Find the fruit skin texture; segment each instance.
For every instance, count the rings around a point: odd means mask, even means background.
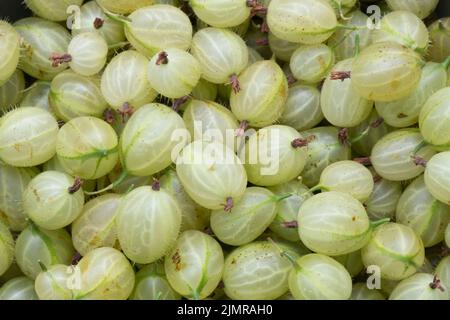
[[[386,2],[392,10],[405,10],[409,11],[413,13],[421,19],[428,17],[435,9],[439,1],[440,0],[386,0]]]
[[[203,299],[209,296],[215,289],[221,280],[224,268],[224,258],[222,250],[219,243],[212,237],[200,231],[194,230],[188,230],[181,234],[171,252],[166,256],[164,265],[167,278],[172,288],[182,295],[188,298]]]
[[[127,0],[95,0],[98,5],[114,13],[123,14],[127,14],[132,12],[140,8],[153,5],[154,0],[135,0],[131,1]]]
[[[439,153],[432,157],[427,163],[426,169],[424,174],[425,184],[429,192],[437,199],[445,204],[450,205],[450,177],[447,173],[448,169],[450,165],[450,151]]]
[[[63,228],[71,224],[79,215],[83,209],[84,201],[84,194],[81,188],[72,194],[68,190],[74,185],[75,179],[66,174],[55,171],[45,171],[31,180],[23,194],[23,203],[25,212],[31,220],[39,226],[48,230],[55,230]]]
[[[67,286],[68,282],[69,284],[71,273],[67,271],[70,270],[70,267],[62,264],[52,266],[47,270],[40,273],[36,278],[34,287],[37,294],[40,300],[71,300],[73,295],[72,290]]]
[[[39,300],[39,299],[34,289],[34,281],[27,277],[23,276],[21,277],[17,277],[10,280],[3,285],[0,289],[0,300]]]
[[[239,300],[247,299],[256,300],[269,300],[278,298],[288,291],[288,279],[289,273],[293,268],[291,262],[280,254],[279,250],[272,244],[266,241],[257,241],[238,248],[231,252],[226,258],[223,279],[226,295],[232,299]],[[282,246],[283,250],[286,247]],[[296,257],[298,256],[291,252]]]
[[[336,16],[334,10],[326,0],[271,0],[268,8],[267,19],[268,25],[272,33],[279,38],[287,41],[306,44],[317,44],[323,42],[329,38],[335,30],[337,23]]]
[[[395,288],[389,297],[389,300],[448,300],[449,297],[446,286],[440,285],[443,286],[443,291],[437,288],[431,288],[430,286],[433,282],[434,275],[430,274],[422,273],[418,273],[410,277],[401,281]]]
[[[103,247],[95,249],[87,254],[80,260],[77,266],[81,274],[80,287],[74,290],[74,299],[91,300],[125,300],[131,295],[135,281],[135,276],[134,271],[130,263],[120,251],[112,248]]]
[[[153,103],[142,106],[139,110],[135,112],[127,122],[120,138],[119,147],[120,157],[124,170],[133,175],[138,176],[149,176],[158,172],[168,167],[176,157],[177,152],[189,142],[185,135],[185,126],[182,118],[174,111],[170,108],[161,104]],[[182,133],[182,137],[174,136],[178,133]]]
[[[427,58],[435,62],[443,62],[450,54],[450,17],[446,17],[436,21],[429,26],[431,44],[429,49]]]
[[[376,228],[373,233],[372,237],[368,244],[362,248],[362,256],[363,262],[366,267],[373,265],[379,266],[381,271],[381,278],[389,280],[401,280],[409,277],[415,273],[423,265],[424,259],[424,247],[422,241],[411,228],[397,223],[386,223]]]
[[[6,272],[13,262],[14,256],[14,240],[11,233],[8,228],[4,223],[0,221],[0,276]]]
[[[349,273],[340,263],[327,256],[319,254],[309,254],[296,259],[297,268],[292,269],[289,276],[289,288],[295,299],[300,300],[349,300],[352,290],[352,281]]]
[[[189,4],[194,11],[197,17],[206,23],[214,27],[224,28],[238,26],[250,17],[251,10],[247,5],[247,0],[190,0]]]
[[[426,142],[434,146],[438,150],[446,150],[450,149],[450,118],[447,114],[450,107],[450,87],[441,89],[430,96],[420,111],[419,120],[419,124],[420,130]]]
[[[30,107],[22,107],[12,111],[0,118],[0,159],[7,164],[18,167],[30,167],[42,164],[50,159],[55,155],[56,149],[56,136],[58,132],[58,125],[56,119],[48,112],[42,109]]]
[[[63,167],[69,174],[85,179],[96,179],[104,176],[113,170],[119,159],[118,150],[118,138],[113,128],[106,122],[100,119],[93,117],[77,117],[64,124],[59,131],[57,138],[56,150],[58,159]]]
[[[20,35],[11,25],[5,21],[0,21],[0,71],[1,69],[0,78],[0,86],[4,84],[11,77],[15,70],[19,62],[20,52]]]
[[[356,58],[353,64],[351,76],[352,78],[352,85],[361,96],[369,100],[378,101],[391,101],[403,98],[413,93],[420,79],[421,73],[421,69],[423,62],[419,54],[399,44],[391,42],[380,42],[372,45],[364,49]]]
[[[237,94],[232,93],[230,97],[230,102],[231,110],[240,121],[248,121],[250,126],[260,128],[275,123],[282,114],[284,110],[288,95],[288,84],[285,76],[282,70],[275,62],[269,60],[265,60],[254,63],[243,71],[238,77],[241,89]]]
[[[126,256],[137,263],[146,264],[153,262],[163,257],[174,244],[179,233],[182,217],[180,208],[175,197],[164,189],[156,190],[149,186],[144,186],[135,189],[126,195],[121,201],[118,211],[116,221],[118,238],[122,249]]]
[[[153,57],[158,51],[168,48],[178,48],[186,51],[191,45],[192,35],[192,25],[187,15],[178,8],[170,5],[158,4],[141,8],[135,11],[128,16],[131,21],[124,24],[125,34],[129,42],[135,47],[137,51],[149,58]]]
[[[228,198],[232,198],[233,203],[237,203],[244,193],[247,185],[247,175],[241,162],[231,149],[217,142],[208,143],[204,141],[197,140],[185,147],[181,152],[176,161],[176,172],[185,190],[194,201],[203,207],[214,210],[223,209],[226,203]]]
[[[63,21],[67,19],[69,14],[67,13],[67,9],[71,6],[78,6],[76,7],[82,6],[83,0],[62,0],[25,0],[24,2],[29,9],[33,11],[33,13],[42,18],[53,21]]]
[[[315,252],[332,256],[347,254],[362,248],[367,244],[370,239],[372,230],[367,214],[363,206],[360,202],[349,195],[341,192],[331,191],[315,195],[305,201],[299,210],[297,222],[299,227],[298,230],[300,238],[305,245],[311,250]]]

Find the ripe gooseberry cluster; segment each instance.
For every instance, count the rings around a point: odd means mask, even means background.
[[[135,300],[188,299],[352,299],[357,300],[450,299],[450,18],[433,19],[438,0],[382,0],[382,15],[378,25],[366,14],[367,0],[25,0],[34,15],[12,23],[0,22],[0,299],[68,300],[73,299],[131,299]],[[78,6],[77,15],[70,17],[68,8]],[[70,29],[60,23],[71,19]]]

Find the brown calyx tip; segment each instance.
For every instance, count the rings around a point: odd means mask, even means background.
[[[83,181],[78,177],[76,177],[74,181],[73,185],[68,188],[68,192],[71,194],[73,194],[80,190],[83,184]]]
[[[117,110],[119,114],[120,114],[122,118],[122,122],[125,123],[134,112],[134,108],[127,102],[126,102]]]
[[[152,190],[155,191],[160,191],[161,188],[160,181],[156,179],[155,178],[152,184]]]
[[[184,96],[182,97],[174,100],[174,101],[172,105],[172,109],[177,112],[178,112],[180,107],[189,100],[190,97],[188,96]]]
[[[224,211],[228,212],[232,212],[231,211],[234,206],[233,198],[231,197],[227,197],[226,202],[224,206]]]
[[[294,220],[295,221],[288,221],[282,222],[282,226],[286,228],[293,229],[298,228],[298,222]]]
[[[58,120],[57,123],[59,128],[60,128],[66,123],[62,120]]]
[[[270,30],[266,19],[265,17],[264,19],[260,26],[260,31],[263,33],[269,33]]]
[[[255,44],[258,46],[266,46],[270,43],[269,42],[268,38],[258,38],[260,39],[256,39]]]
[[[62,54],[54,53],[49,57],[49,59],[52,63],[52,67],[57,67],[64,63],[67,63],[72,61],[72,57],[70,54],[66,53]]]
[[[427,161],[421,157],[417,155],[415,155],[411,156],[411,157],[415,165],[420,166],[426,167],[427,163]]]
[[[249,125],[248,121],[244,120],[240,122],[240,124],[238,129],[236,129],[235,134],[235,136],[240,137],[244,136],[247,129]]]
[[[104,111],[103,116],[104,120],[109,124],[112,125],[115,121],[114,112],[112,108],[108,108]]]
[[[230,82],[232,89],[234,93],[235,94],[236,94],[241,90],[239,81],[236,74],[234,74],[230,76]]]
[[[338,134],[338,138],[339,142],[343,145],[349,145],[350,143],[349,139],[348,128],[343,128],[339,130]]]
[[[164,51],[163,51],[159,53],[156,61],[156,65],[167,64],[168,64],[169,60],[168,59],[168,54]]]
[[[429,284],[430,288],[435,289],[433,290],[438,289],[442,292],[445,292],[445,289],[442,287],[440,279],[435,275],[434,274],[433,280],[434,281]]]
[[[365,166],[370,166],[372,164],[370,158],[371,157],[362,157],[358,158],[354,158],[353,161],[354,161],[361,164]]]
[[[381,117],[378,118],[373,122],[370,124],[370,127],[375,129],[376,128],[377,128],[384,123],[384,119]]]
[[[267,14],[267,8],[262,5],[259,1],[255,0],[247,0],[247,6],[251,8],[251,17],[255,16],[257,14]]]
[[[375,184],[376,183],[382,180],[382,177],[380,175],[376,174],[373,176],[373,180]]]
[[[103,26],[104,22],[104,20],[98,17],[96,17],[93,23],[93,25],[95,29],[99,29]]]
[[[352,78],[351,77],[351,71],[332,71],[330,75],[330,80],[339,80],[343,81],[346,79]]]
[[[316,136],[314,135],[310,135],[312,136],[308,136],[306,139],[300,138],[295,139],[291,142],[291,146],[294,148],[298,148],[307,146],[309,143],[316,139]]]
[[[80,253],[79,252],[75,252],[75,253],[72,257],[71,261],[71,265],[75,266],[76,265],[78,264],[82,257]]]
[[[290,86],[294,84],[294,82],[295,84],[297,80],[295,78],[292,74],[288,74],[286,77],[288,84],[288,86]]]

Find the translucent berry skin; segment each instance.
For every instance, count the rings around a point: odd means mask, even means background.
[[[58,125],[56,119],[48,112],[42,109],[29,107],[15,109],[0,118],[0,159],[7,164],[18,167],[32,167],[43,163],[51,159],[54,155],[56,151],[56,136],[58,132]]]
[[[222,249],[217,241],[212,237],[202,232],[195,230],[188,230],[181,234],[172,250],[166,256],[164,265],[167,278],[173,289],[183,296],[192,299],[203,299],[209,296],[216,288],[222,278],[224,267],[224,258]]]
[[[191,46],[192,34],[193,30],[188,16],[176,6],[160,4],[140,8],[132,13],[127,17],[132,21],[126,23],[124,27],[126,36],[129,42],[142,54],[149,58],[153,57],[158,51],[168,48],[177,48],[182,50],[186,50]]]
[[[28,88],[29,90],[24,94],[23,98],[20,103],[20,107],[37,107],[45,110],[53,114],[53,111],[50,106],[48,96],[50,91],[50,87],[51,83],[44,81],[36,81],[33,86]]]
[[[249,187],[240,200],[229,213],[223,210],[214,210],[211,214],[211,227],[214,233],[221,242],[231,245],[238,246],[249,243],[259,237],[267,228],[271,223],[275,217],[278,204],[275,195],[270,191],[264,188],[256,187]]]
[[[164,264],[160,262],[157,262],[146,266],[139,270],[136,274],[136,280],[132,295],[130,297],[131,300],[179,300],[181,297],[170,285],[165,275]]]
[[[257,241],[238,248],[231,252],[226,258],[223,279],[226,295],[232,299],[237,300],[241,299],[264,300],[269,300],[278,298],[288,291],[288,279],[289,273],[293,268],[291,262],[281,255],[278,249],[272,243],[265,241]],[[294,257],[298,256],[290,250],[289,251]],[[283,245],[282,249],[287,249]]]
[[[231,149],[217,142],[208,143],[204,141],[197,140],[185,147],[181,152],[176,161],[176,172],[183,186],[190,197],[198,204],[206,208],[214,210],[223,209],[226,204],[231,200],[235,203],[240,199],[245,191],[247,183],[247,175],[241,161],[237,157]]]
[[[438,150],[446,150],[450,149],[450,140],[449,136],[450,132],[449,126],[450,122],[450,117],[446,115],[450,105],[450,87],[446,87],[436,92],[427,99],[420,112],[419,119],[419,123],[420,131],[426,142],[434,146]]]
[[[3,85],[0,85],[0,111],[6,112],[10,109],[18,105],[22,100],[23,95],[25,87],[25,80],[23,72],[19,69],[16,70],[11,76]]]
[[[225,29],[213,28],[205,28],[195,33],[192,42],[191,52],[200,64],[202,71],[202,77],[212,83],[221,84],[229,83],[231,75],[237,75],[247,67],[249,53],[246,45],[243,39],[233,32]]]
[[[317,44],[323,42],[329,38],[335,30],[337,23],[337,19],[333,8],[328,1],[324,0],[271,0],[268,7],[267,22],[272,33],[281,39],[293,42],[307,44]]]
[[[75,73],[71,71],[65,71],[57,75],[52,81],[48,96],[48,100],[50,108],[58,118],[66,122],[76,117],[91,116],[101,118],[108,105],[101,92],[99,79],[92,77],[86,77]]]
[[[378,290],[368,289],[367,284],[362,282],[363,283],[357,283],[353,285],[350,300],[386,300],[386,299],[382,293]]]
[[[137,176],[149,176],[158,172],[168,167],[176,157],[176,153],[190,141],[184,135],[179,139],[174,133],[185,133],[185,126],[182,118],[177,113],[167,106],[160,104],[153,103],[141,107],[138,111],[136,111],[128,121],[121,135],[119,148],[121,161],[124,168],[128,173]]]
[[[380,267],[381,277],[387,280],[401,280],[407,278],[416,273],[417,269],[421,267],[424,261],[424,246],[419,236],[409,227],[396,223],[386,223],[376,228],[373,233],[372,237],[368,244],[362,250],[362,256],[363,262],[366,267],[373,265]]]
[[[120,53],[113,58],[107,66],[104,71],[101,78],[101,91],[108,104],[114,108],[119,109],[126,103],[135,110],[144,105],[153,101],[156,97],[157,93],[150,85],[147,79],[147,71],[148,59],[143,55],[133,50],[129,50]]]
[[[307,85],[296,85],[289,88],[288,95],[284,111],[279,119],[280,124],[289,126],[299,131],[308,130],[319,124],[323,119],[323,114],[320,105],[320,92],[316,87]]]
[[[55,230],[63,228],[71,224],[79,215],[83,209],[84,201],[84,195],[82,187],[74,193],[70,193],[70,188],[74,185],[75,179],[64,173],[53,171],[45,171],[32,179],[25,190],[22,197],[23,201],[24,210],[30,219],[39,226],[48,230]]]
[[[35,279],[42,270],[39,261],[48,268],[52,265],[57,264],[61,264],[70,265],[74,250],[69,233],[63,229],[55,230],[51,231],[40,228],[35,225],[31,224],[22,231],[16,241],[15,252],[15,259],[22,272],[31,279]]]
[[[275,62],[269,60],[265,60],[254,63],[247,68],[237,77],[241,88],[239,92],[231,94],[230,101],[231,110],[240,121],[247,121],[250,126],[259,128],[267,126],[276,122],[283,113],[288,95],[288,84],[285,76],[282,70]]]
[[[27,277],[23,276],[21,277],[17,277],[10,280],[3,285],[0,289],[0,300],[40,300],[36,293],[34,287],[34,281]]]
[[[133,268],[130,263],[121,252],[112,248],[105,247],[95,249],[90,252],[81,259],[76,267],[79,272],[79,281],[74,289],[74,299],[85,300],[124,300],[128,299],[132,292],[135,281],[135,276]]]
[[[80,14],[77,26],[72,26],[72,35],[75,36],[81,33],[88,32],[97,32],[107,41],[108,45],[114,45],[121,42],[125,41],[125,37],[123,24],[106,16],[106,15],[103,11],[98,5],[95,1],[89,1],[82,5],[80,9]],[[96,19],[100,19],[102,23],[101,27],[95,24]]]
[[[401,182],[391,181],[382,178],[377,180],[374,184],[374,189],[368,200],[365,203],[366,209],[370,219],[373,221],[386,218],[394,218],[398,201],[403,192]]]
[[[302,178],[302,183],[309,187],[312,187],[318,184],[322,172],[329,164],[343,160],[349,160],[351,157],[351,148],[346,144],[342,144],[338,139],[338,129],[330,126],[331,127],[318,127],[301,132],[301,136],[308,137],[313,136],[316,138],[308,143],[307,153],[308,157],[305,167],[301,174]]]
[[[413,13],[421,19],[428,17],[435,9],[439,1],[437,0],[386,0],[386,2],[392,10],[405,10]]]
[[[162,188],[166,189],[169,192],[176,198],[182,213],[182,219],[180,231],[181,232],[188,230],[199,230],[201,231],[208,227],[210,220],[210,210],[202,207],[192,200],[190,196],[186,192],[175,170],[173,169],[168,169],[159,179]]]
[[[445,68],[440,64],[433,62],[429,62],[422,68],[422,75],[419,83],[415,91],[409,96],[405,98],[389,102],[376,102],[375,106],[379,114],[388,125],[395,127],[407,127],[416,124],[419,120],[419,115],[424,105],[432,94],[445,87],[447,82],[447,76]]]
[[[176,241],[180,229],[182,216],[180,207],[175,197],[164,189],[154,190],[149,186],[144,186],[135,189],[126,195],[121,201],[118,211],[116,221],[118,238],[122,249],[128,258],[138,263],[145,264],[153,262],[161,258],[169,251]]]
[[[247,0],[190,0],[189,4],[199,19],[212,26],[222,28],[233,27],[241,24],[250,17],[251,9],[247,4]]]
[[[49,59],[52,54],[62,54],[66,53],[70,40],[70,34],[65,28],[57,23],[45,20],[40,18],[31,17],[19,20],[13,24],[15,28],[22,38],[21,48],[23,52],[20,59],[20,67],[23,71],[31,76],[40,80],[51,80],[59,73],[68,67],[67,63],[63,63],[58,66],[52,66],[52,61]]]
[[[442,259],[437,266],[435,270],[435,273],[438,278],[445,287],[448,288],[450,287],[450,257],[448,256]]]
[[[4,223],[0,221],[0,276],[6,272],[13,262],[14,256],[14,240],[11,233],[8,228]]]
[[[335,57],[333,49],[324,44],[320,44],[316,45],[305,45],[301,46],[294,51],[290,60],[290,68],[295,78],[301,81],[304,81],[308,83],[317,83],[324,79],[335,63]]]
[[[5,215],[5,221],[12,231],[21,231],[27,226],[27,217],[24,211],[23,206],[22,195],[28,184],[39,172],[39,170],[35,168],[19,168],[6,165],[0,165],[0,211]]]
[[[450,223],[450,206],[441,202],[432,196],[426,186],[422,175],[413,181],[405,190],[399,200],[396,212],[396,221],[412,228],[421,237],[425,247],[430,247],[437,244],[443,240],[445,235],[445,227]]]
[[[450,161],[450,151],[439,153],[433,156],[427,163],[425,171],[424,176],[425,183],[428,190],[434,197],[445,204],[450,205],[450,178],[447,172],[449,167]]]
[[[376,143],[372,150],[370,159],[375,170],[380,176],[388,180],[395,181],[400,181],[415,178],[424,172],[425,168],[421,165],[415,163],[414,155],[415,149],[419,147],[424,140],[418,129],[411,128],[394,131],[386,135]],[[426,161],[427,161],[436,153],[431,146],[425,146],[416,152],[415,156]]]
[[[0,21],[0,71],[0,85],[3,85],[13,74],[18,65],[19,61],[20,53],[20,36],[19,34],[12,25],[5,21]]]
[[[77,73],[86,76],[91,76],[97,74],[102,70],[106,63],[108,51],[108,45],[105,39],[99,34],[95,32],[84,32],[86,33],[81,33],[73,37],[68,47],[68,52],[71,56],[71,60],[69,63],[70,68]]]
[[[155,0],[137,0],[131,2],[127,0],[95,0],[98,5],[114,13],[123,14],[127,14],[131,13],[140,8],[150,6],[154,4]]]
[[[361,203],[347,194],[335,191],[331,191],[316,195],[306,200],[299,210],[298,216],[299,236],[303,243],[310,249],[315,252],[332,256],[347,254],[360,249],[367,244],[370,239],[372,230],[369,219],[365,210]]]
[[[261,186],[272,186],[287,182],[298,177],[304,168],[307,160],[307,152],[306,141],[308,137],[303,136],[291,127],[279,125],[273,125],[261,129],[255,134],[250,137],[239,155],[244,164],[247,173],[248,179],[253,184]],[[296,139],[305,141],[305,146],[294,147],[293,144]]]
[[[327,256],[319,254],[309,254],[296,259],[297,268],[292,269],[289,276],[289,289],[296,300],[349,300],[352,289],[352,281],[349,273],[342,265],[333,259]]]
[[[71,274],[69,270],[71,267],[61,264],[50,266],[46,271],[42,271],[36,278],[34,286],[36,293],[40,300],[71,300],[73,296],[73,291],[67,286],[70,282],[70,278]]]
[[[121,195],[110,193],[95,198],[86,203],[80,215],[73,223],[71,227],[72,241],[76,250],[83,256],[94,249],[100,247],[113,247],[117,245],[117,235],[116,218],[121,200]]]
[[[440,63],[444,61],[450,54],[450,17],[446,17],[433,22],[428,28],[430,35],[431,44],[428,53],[427,58],[432,61]]]
[[[413,13],[406,11],[393,11],[382,18],[380,22],[380,27],[372,32],[372,39],[373,43],[386,42],[393,41],[423,54],[426,53],[429,43],[429,34],[426,25]]]
[[[418,273],[410,277],[401,281],[395,288],[389,297],[389,300],[448,300],[448,295],[447,288],[443,285],[443,291],[438,288],[432,288],[431,285],[434,281],[434,275],[425,273]]]
[[[104,176],[113,170],[119,159],[118,150],[118,138],[113,128],[107,123],[100,119],[92,117],[79,117],[71,120],[62,126],[58,134],[56,149],[58,158],[65,170],[71,175],[85,179],[96,179]]]
[[[189,53],[177,48],[169,48],[154,55],[150,61],[148,67],[148,79],[151,86],[159,93],[169,98],[176,99],[190,94],[199,81],[201,74],[201,70],[199,62]],[[158,60],[164,55],[165,62],[162,63]]]
[[[65,1],[53,0],[48,1],[46,0],[25,0],[24,2],[29,9],[36,15],[47,20],[56,21],[63,21],[67,19],[69,15],[66,10],[71,6],[78,6],[76,7],[82,6],[83,0],[63,0]]]
[[[419,54],[408,48],[393,42],[380,42],[372,45],[364,49],[356,58],[353,64],[351,76],[352,78],[352,85],[361,96],[369,100],[378,101],[391,101],[403,98],[413,93],[420,79],[423,62]]]

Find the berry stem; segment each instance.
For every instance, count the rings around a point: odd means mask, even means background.
[[[390,218],[385,218],[375,221],[371,221],[370,223],[370,227],[374,229],[375,228],[383,224],[390,222]]]
[[[172,109],[177,112],[179,111],[180,107],[190,99],[190,96],[187,95],[180,98],[174,100],[172,104]]]
[[[301,268],[299,264],[297,262],[295,257],[290,253],[285,250],[282,249],[272,238],[268,237],[267,240],[270,243],[279,251],[281,256],[287,258],[292,264],[297,271],[301,270]]]
[[[120,176],[116,180],[106,187],[100,190],[92,192],[83,192],[87,195],[91,195],[89,196],[96,195],[97,195],[108,191],[121,184],[128,176],[128,172],[125,170],[123,170]]]
[[[247,129],[249,125],[248,121],[244,120],[240,122],[240,124],[237,130],[236,128],[235,134],[237,137],[241,137],[244,136],[245,132]]]

